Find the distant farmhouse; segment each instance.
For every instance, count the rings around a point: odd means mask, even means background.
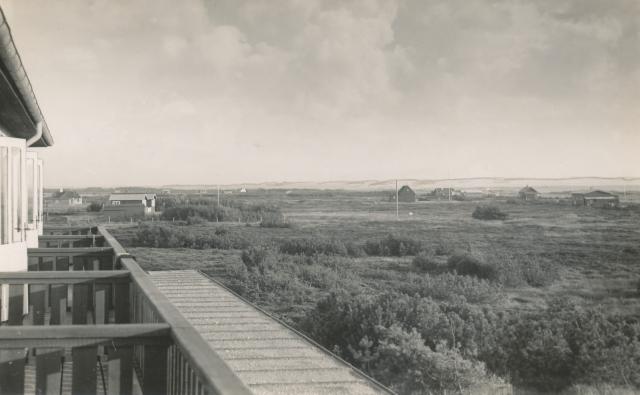
[[[591,192],[585,193],[572,193],[572,202],[574,206],[585,206],[606,208],[607,207],[618,207],[619,203],[619,196],[600,190],[596,190]]]
[[[404,185],[399,189],[397,193],[399,203],[400,202],[404,202],[409,203],[416,202],[416,194],[408,185]],[[395,202],[396,198],[396,194],[392,194],[394,195],[391,195],[389,200]]]
[[[519,191],[518,195],[521,200],[528,201],[536,200],[539,196],[539,192],[532,187],[527,185]]]
[[[46,199],[47,206],[64,207],[81,206],[83,203],[83,199],[77,192],[69,190],[60,189],[59,191],[54,193]]]
[[[107,215],[117,217],[139,217],[154,214],[156,205],[156,194],[140,193],[117,193],[110,195],[108,204],[104,205],[103,212]]]

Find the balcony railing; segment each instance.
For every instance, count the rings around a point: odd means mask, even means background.
[[[40,248],[29,249],[29,272],[0,272],[1,296],[6,298],[1,305],[8,309],[8,318],[0,328],[0,393],[17,393],[130,394],[137,390],[145,394],[249,394],[249,390],[211,348],[206,341],[157,288],[136,262],[104,227],[48,227],[39,241]]]

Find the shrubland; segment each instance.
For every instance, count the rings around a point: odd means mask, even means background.
[[[412,209],[419,220],[360,220],[356,217],[331,217],[337,204],[331,200],[324,211],[318,209],[318,201],[306,194],[287,198],[287,216],[294,202],[310,212],[297,211],[294,228],[263,226],[257,218],[251,226],[230,223],[212,224],[210,219],[191,219],[194,227],[175,224],[143,225],[137,229],[132,245],[190,248],[193,252],[171,249],[170,254],[197,254],[195,259],[178,261],[186,267],[196,267],[210,257],[225,256],[210,272],[238,293],[305,332],[315,340],[400,393],[475,393],[476,387],[504,381],[520,388],[554,393],[592,385],[619,386],[632,389],[640,387],[639,317],[631,311],[640,285],[637,275],[637,224],[640,214],[633,211],[575,210],[571,207],[501,203],[491,204],[509,211],[509,222],[478,221],[469,217],[477,203],[429,204]],[[616,286],[627,278],[632,288],[628,293],[618,293],[614,287],[605,288],[621,309],[606,308],[603,296],[588,294],[588,281],[624,269],[626,278],[616,277]],[[380,207],[364,200],[348,201],[348,210],[374,212]],[[276,207],[263,202],[246,205]],[[175,257],[166,265],[177,265]]]

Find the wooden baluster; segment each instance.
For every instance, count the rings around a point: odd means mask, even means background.
[[[191,371],[190,378],[190,384],[189,393],[192,394],[196,394],[197,380],[197,378],[194,370],[192,369],[189,370]]]
[[[95,293],[94,296],[94,318],[95,324],[104,324],[108,323],[108,292],[111,284],[105,283],[95,283],[94,286]]]
[[[68,286],[63,284],[56,285],[52,285],[51,294],[51,325],[64,325],[69,323],[69,320],[67,316],[67,312],[68,302],[71,295],[70,294]],[[59,271],[69,271],[70,257],[56,257],[55,260],[55,268],[52,270]]]
[[[118,394],[129,395],[133,392],[133,365],[132,361],[133,357],[133,346],[121,346],[116,349],[112,347],[108,347],[108,364],[109,368],[108,377],[108,393],[114,395]]]
[[[23,348],[19,349],[0,349],[0,394],[24,394],[24,378],[26,354],[26,349]]]
[[[167,345],[145,345],[143,358],[144,362],[143,371],[143,394],[165,394],[167,391]]]
[[[77,325],[86,325],[88,320],[89,301],[90,287],[90,283],[78,283],[73,285],[73,297],[72,320],[72,324]]]
[[[51,304],[50,317],[50,325],[62,325],[66,324],[67,318],[66,319],[67,296],[67,285],[57,285],[53,284],[55,285],[51,285],[50,300]]]
[[[168,394],[174,394],[175,372],[175,352],[176,354],[175,346],[170,346],[168,350],[169,369],[168,380]]]
[[[188,366],[184,356],[182,356],[181,361],[181,376],[180,393],[182,394],[186,392],[187,384],[187,380]]]
[[[39,284],[35,284],[30,286],[30,302],[33,308],[33,316],[32,325],[44,325],[46,309],[46,294],[48,289],[48,285]]]
[[[114,307],[115,311],[114,313],[115,323],[130,323],[130,310],[129,312],[130,302],[129,298],[130,292],[130,284],[123,282],[118,282],[113,284],[114,294]]]
[[[60,392],[61,380],[61,373],[63,350],[59,349],[54,349],[38,348],[36,358],[36,394],[56,394]]]
[[[8,325],[23,325],[23,316],[24,286],[21,284],[10,284],[9,286],[8,321]]]
[[[97,363],[97,347],[93,346],[88,346],[84,347],[74,347],[72,350],[72,394],[96,394],[97,376],[97,371],[96,367]]]

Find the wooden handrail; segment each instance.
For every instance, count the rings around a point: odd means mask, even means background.
[[[28,248],[28,257],[40,257],[63,256],[67,257],[82,256],[106,256],[114,253],[113,249],[108,247],[78,247],[74,248]]]
[[[42,235],[38,236],[38,241],[70,241],[91,240],[100,240],[104,238],[102,235],[70,235],[67,234],[63,235]]]
[[[252,393],[249,389],[211,347],[198,331],[187,321],[177,309],[155,285],[149,277],[129,255],[116,239],[102,226],[98,226],[98,232],[104,236],[106,243],[112,247],[117,259],[122,267],[130,271],[132,280],[148,300],[155,311],[171,328],[171,337],[183,355],[202,381],[208,388],[207,394],[244,394],[248,395]]]
[[[58,225],[46,225],[43,227],[43,231],[80,231],[84,230],[89,231],[93,231],[97,229],[97,227],[95,226],[80,226]]]
[[[0,284],[73,284],[91,281],[100,282],[130,282],[130,272],[127,270],[111,270],[105,271],[42,271],[20,272],[0,272]]]
[[[0,328],[0,349],[9,349],[39,347],[77,347],[104,344],[115,345],[170,344],[170,325],[162,324],[77,325],[33,326],[10,326]]]

